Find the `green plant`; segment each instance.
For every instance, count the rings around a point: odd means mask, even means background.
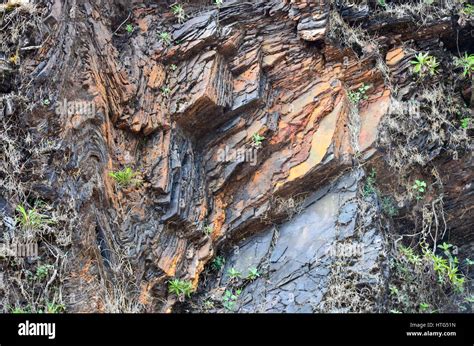
[[[46,306],[45,313],[56,314],[60,313],[65,312],[66,308],[64,304],[48,303],[46,303]]]
[[[41,265],[37,267],[35,276],[37,280],[42,281],[47,278],[48,275],[50,270],[52,270],[54,267],[51,265]]]
[[[463,9],[460,11],[464,14],[468,16],[473,16],[474,14],[474,5],[467,3],[465,3]]]
[[[14,314],[23,314],[28,313],[30,312],[30,308],[28,306],[25,308],[19,307],[11,308],[11,313]]]
[[[214,309],[215,306],[213,301],[209,299],[206,299],[203,303],[203,309],[205,310],[209,310]]]
[[[398,210],[393,199],[390,197],[386,196],[382,198],[382,209],[385,214],[391,217],[398,215]]]
[[[432,262],[433,268],[436,273],[438,277],[438,282],[443,285],[449,283],[453,287],[456,292],[460,293],[463,291],[465,279],[463,275],[459,271],[458,267],[459,263],[457,257],[451,255],[450,249],[452,246],[451,244],[443,243],[442,245],[438,245],[438,248],[442,249],[444,254],[448,258],[444,258],[436,254],[432,251],[425,247],[423,249],[424,256],[431,262]]]
[[[221,256],[216,256],[211,263],[211,267],[213,270],[218,271],[224,266],[225,262],[225,258]]]
[[[180,4],[176,3],[171,6],[171,10],[173,14],[174,14],[178,21],[178,23],[182,23],[186,18],[186,15],[183,6]]]
[[[9,57],[8,61],[11,63],[15,65],[17,65],[19,62],[20,57],[18,53],[16,53]]]
[[[229,311],[234,311],[236,306],[237,300],[241,293],[241,289],[235,290],[235,294],[232,290],[226,290],[222,298],[222,302],[225,309]]]
[[[423,312],[428,310],[430,307],[430,305],[426,303],[421,302],[419,306],[421,311],[423,311]]]
[[[23,205],[17,205],[16,210],[20,213],[16,220],[24,229],[38,229],[43,225],[53,223],[54,221],[50,219],[47,215],[40,214],[35,208],[27,210]]]
[[[366,95],[367,91],[371,88],[371,86],[364,83],[363,84],[363,85],[356,90],[354,91],[349,91],[348,94],[349,99],[353,104],[357,105],[363,100],[367,100],[368,96]]]
[[[192,292],[194,291],[191,281],[187,281],[178,279],[174,279],[169,281],[168,289],[170,293],[174,294],[179,298],[190,297]]]
[[[127,187],[131,185],[135,186],[139,186],[142,182],[141,178],[137,178],[138,175],[139,177],[139,173],[134,171],[129,167],[127,167],[119,171],[109,172],[109,176],[122,188]]]
[[[413,249],[411,248],[405,247],[401,245],[399,248],[399,249],[401,253],[405,258],[408,262],[414,265],[417,265],[421,263],[421,257],[415,254]]]
[[[50,101],[47,97],[46,99],[43,99],[42,102],[43,105],[46,106],[50,105]]]
[[[249,280],[253,280],[252,281],[256,279],[260,276],[260,273],[259,273],[257,268],[255,267],[251,267],[249,270],[249,271],[246,278]]]
[[[417,199],[421,199],[426,191],[427,185],[425,181],[417,179],[412,187],[416,192],[417,193],[416,197]]]
[[[443,244],[436,246],[440,249],[444,251],[443,252],[446,256],[450,257],[450,248],[454,247],[452,246],[454,245],[444,242],[443,243]]]
[[[420,53],[415,55],[415,59],[410,62],[413,66],[413,72],[421,77],[428,75],[426,74],[436,75],[439,64],[437,61],[436,57],[431,56],[427,53]]]
[[[411,313],[428,311],[432,313],[442,311],[448,311],[452,309],[451,296],[462,294],[465,278],[458,268],[458,260],[452,253],[453,245],[444,243],[436,247],[443,253],[437,254],[428,244],[423,242],[421,245],[421,253],[417,253],[414,248],[407,247],[400,245],[397,247],[397,251],[391,259],[391,267],[395,269],[392,273],[392,277],[389,284],[390,296],[390,302],[389,309],[396,309],[400,311]],[[458,298],[464,299],[466,297],[458,296]]]
[[[389,286],[390,294],[396,296],[399,294],[399,291],[397,287],[392,285]]]
[[[386,0],[377,0],[377,4],[382,7],[385,8],[386,6]]]
[[[223,2],[223,0],[213,0],[215,6],[219,8],[222,6]]]
[[[161,32],[159,35],[160,40],[164,43],[164,44],[169,46],[171,44],[172,38],[171,40],[171,35],[167,32]]]
[[[125,29],[128,33],[132,33],[134,30],[134,28],[132,24],[127,24],[125,28]]]
[[[213,225],[206,225],[203,230],[204,234],[208,235],[208,236],[212,234],[213,230]]]
[[[171,64],[170,66],[170,70],[173,71],[174,71],[178,68],[177,67],[175,64]]]
[[[463,75],[466,77],[471,76],[474,72],[474,54],[468,55],[466,52],[463,57],[459,58],[455,57],[454,59],[454,63],[456,67],[464,69],[463,70]]]
[[[470,118],[465,117],[467,118],[462,118],[460,121],[461,128],[466,129],[469,127],[470,119]]]
[[[265,138],[257,133],[254,133],[252,137],[253,146],[258,148],[259,147],[260,147],[262,143]]]
[[[228,274],[230,279],[237,279],[241,278],[242,275],[241,272],[232,267],[232,268],[229,269],[227,273]]]
[[[162,95],[166,97],[170,94],[171,90],[169,87],[165,86],[164,85],[161,89],[161,91]]]
[[[371,171],[367,177],[364,185],[362,193],[364,197],[371,195],[376,192],[375,184],[376,180],[376,171],[373,167],[371,170]]]

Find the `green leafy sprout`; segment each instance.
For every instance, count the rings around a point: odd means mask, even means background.
[[[474,14],[474,5],[467,3],[465,3],[463,9],[460,11],[464,14],[468,16],[473,16]]]
[[[425,181],[416,179],[414,185],[411,187],[416,191],[417,195],[416,198],[420,200],[426,191],[427,185]]]
[[[248,272],[246,279],[247,277],[247,279],[252,281],[256,279],[260,276],[260,273],[259,273],[257,268],[255,267],[251,267]]]
[[[420,310],[424,312],[425,311],[427,311],[430,307],[430,305],[426,303],[422,303],[424,302],[420,303]]]
[[[413,249],[408,247],[400,246],[400,249],[399,247],[400,252],[408,262],[414,265],[417,265],[421,263],[421,259],[419,255],[416,255]]]
[[[416,312],[427,312],[434,313],[438,311],[433,308],[439,306],[438,297],[430,294],[426,296],[425,292],[416,292],[421,280],[424,287],[431,286],[437,291],[452,292],[455,285],[459,285],[456,279],[450,280],[445,275],[439,272],[436,262],[433,258],[434,250],[428,247],[426,243],[421,244],[422,253],[416,252],[414,248],[407,247],[400,245],[397,247],[398,253],[393,257],[391,265],[395,270],[393,273],[395,278],[389,286],[390,296],[390,300],[395,304],[390,307],[398,311],[411,313]],[[437,281],[440,273],[442,277],[442,282]],[[429,280],[425,282],[425,278]]]
[[[166,45],[168,46],[171,44],[172,38],[171,40],[171,35],[167,32],[161,32],[159,35],[160,40]]]
[[[211,267],[213,270],[218,271],[224,266],[225,262],[225,258],[221,256],[216,256],[211,263]]]
[[[167,96],[170,94],[171,90],[169,87],[165,86],[164,85],[161,89],[161,91],[162,95],[166,97]]]
[[[22,314],[29,313],[30,311],[29,307],[24,308],[20,307],[14,307],[16,308],[11,308],[11,313],[14,314]]]
[[[41,281],[45,280],[48,276],[49,272],[54,268],[52,265],[41,265],[37,267],[35,277],[40,281]]]
[[[169,292],[175,295],[179,298],[190,297],[192,292],[194,291],[192,284],[190,281],[182,280],[178,279],[174,279],[169,281],[168,288]]]
[[[180,24],[186,19],[186,16],[185,11],[182,5],[177,3],[171,6],[171,11],[175,16]]]
[[[213,230],[213,225],[206,225],[203,230],[204,234],[208,236],[212,234]]]
[[[415,55],[415,59],[410,62],[413,66],[413,72],[421,77],[428,75],[435,75],[438,70],[439,64],[437,61],[436,57],[432,56],[427,53],[419,53]]]
[[[460,121],[460,124],[461,128],[466,129],[469,127],[470,121],[471,119],[467,117],[466,118],[462,118]]]
[[[389,287],[390,293],[391,295],[396,296],[399,294],[399,291],[397,287],[393,285],[390,285]]]
[[[364,185],[362,193],[364,197],[371,195],[376,192],[375,184],[376,182],[376,170],[373,168],[372,168],[366,179],[366,181]]]
[[[473,75],[474,71],[474,54],[469,55],[466,53],[460,58],[455,57],[454,59],[454,63],[456,67],[464,69],[463,70],[463,74],[465,77],[469,77]]]
[[[142,183],[142,179],[138,178],[139,173],[134,171],[129,167],[127,167],[123,169],[118,171],[110,172],[109,175],[112,179],[114,179],[118,186],[122,188],[128,187],[131,186],[138,186]]]
[[[203,309],[205,310],[209,310],[214,309],[215,306],[213,301],[209,299],[208,299],[203,302]]]
[[[449,249],[453,246],[450,244],[444,243],[438,246],[438,248],[442,249],[444,254],[446,258],[435,254],[435,253],[426,247],[422,249],[425,257],[432,262],[434,269],[438,276],[438,282],[443,285],[449,283],[453,287],[455,291],[459,293],[463,292],[465,279],[458,267],[459,265],[459,261],[457,257],[452,255]]]
[[[46,215],[41,214],[34,208],[28,210],[22,205],[17,205],[16,209],[20,215],[15,220],[25,229],[37,229],[46,224],[54,223],[55,222]]]
[[[234,292],[231,290],[226,290],[222,298],[222,303],[225,309],[229,311],[233,311],[235,310],[237,301],[242,291],[239,289]]]
[[[386,196],[382,198],[382,209],[384,213],[391,217],[399,215],[398,214],[398,209],[393,198],[388,196]]]
[[[241,272],[232,267],[232,268],[229,269],[227,273],[229,275],[230,279],[237,279],[241,278],[242,275]]]
[[[454,247],[450,244],[445,242],[442,243],[444,244],[438,245],[439,250],[440,249],[443,250],[444,254],[447,256],[451,255],[450,254],[450,248]]]
[[[132,33],[134,30],[134,29],[133,25],[129,23],[129,25],[128,23],[125,27],[125,29],[128,33]]]
[[[415,254],[414,250],[410,248],[401,245],[399,248],[401,254],[411,264],[419,267],[423,265],[423,263],[430,263],[437,276],[439,284],[444,285],[449,284],[456,292],[461,293],[463,290],[465,279],[462,273],[461,274],[458,267],[459,263],[458,258],[454,256],[450,250],[453,246],[450,244],[444,243],[437,246],[443,251],[444,257],[438,255],[433,251],[429,249],[426,245],[422,247],[423,256]]]
[[[266,137],[264,137],[257,133],[254,133],[252,137],[253,146],[258,147],[256,148],[261,147],[262,143],[265,138]]]
[[[54,314],[58,314],[64,312],[65,312],[66,308],[64,304],[51,303],[47,302],[46,305],[45,313]]]
[[[354,91],[349,91],[348,94],[349,99],[353,104],[358,105],[362,100],[366,100],[368,99],[367,92],[371,87],[371,86],[364,83],[361,87]]]

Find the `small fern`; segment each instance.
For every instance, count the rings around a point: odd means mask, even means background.
[[[139,173],[134,171],[129,167],[127,167],[119,171],[111,172],[110,171],[109,176],[114,179],[118,186],[123,187],[121,188],[127,187],[132,185],[135,186],[139,186],[142,182],[141,178],[136,177],[140,174]]]

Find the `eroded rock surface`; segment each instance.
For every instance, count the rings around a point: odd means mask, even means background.
[[[304,202],[302,212],[289,221],[252,236],[240,243],[226,263],[225,273],[231,268],[238,270],[246,277],[250,268],[259,268],[263,275],[245,287],[242,293],[240,312],[292,312],[345,311],[341,306],[344,302],[334,300],[342,297],[334,297],[334,292],[340,289],[339,285],[366,285],[375,291],[382,289],[376,285],[382,285],[385,279],[382,269],[385,256],[382,236],[378,228],[365,229],[360,223],[356,228],[357,222],[364,219],[364,215],[358,215],[357,185],[361,177],[356,171],[347,174],[326,187],[309,196]],[[353,261],[345,270],[359,276],[350,282],[343,273],[335,271],[341,261],[349,258]],[[228,274],[222,277],[220,285],[226,285],[230,279]],[[366,311],[377,311],[374,306]]]

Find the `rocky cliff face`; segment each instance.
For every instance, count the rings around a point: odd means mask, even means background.
[[[4,240],[38,241],[39,257],[1,261],[4,285],[3,307],[40,310],[53,301],[69,311],[349,312],[418,311],[418,304],[430,304],[430,309],[469,310],[470,274],[467,259],[473,258],[473,179],[471,146],[472,86],[452,61],[454,56],[473,53],[471,32],[474,17],[465,10],[467,4],[451,1],[430,5],[415,1],[388,1],[385,7],[374,1],[353,3],[324,0],[223,1],[188,1],[177,9],[164,1],[54,1],[31,4],[21,1],[3,5],[2,53],[0,57],[2,142],[0,196]],[[418,275],[422,271],[406,249],[422,252],[419,244],[434,249],[445,241],[456,247],[458,275],[464,279],[462,294],[452,288],[452,282],[441,283],[427,301],[411,302],[412,297],[399,298],[411,283],[396,271],[402,266]],[[412,62],[421,51],[440,62],[435,71],[416,73]],[[47,222],[23,224],[19,205],[42,214]],[[112,173],[129,166],[135,172],[132,184],[118,184]],[[425,257],[427,285],[441,275]],[[46,267],[45,281],[38,277],[38,268]],[[176,293],[169,282],[174,279],[179,289]],[[29,284],[33,293],[23,292]],[[186,284],[193,295],[188,299]]]

